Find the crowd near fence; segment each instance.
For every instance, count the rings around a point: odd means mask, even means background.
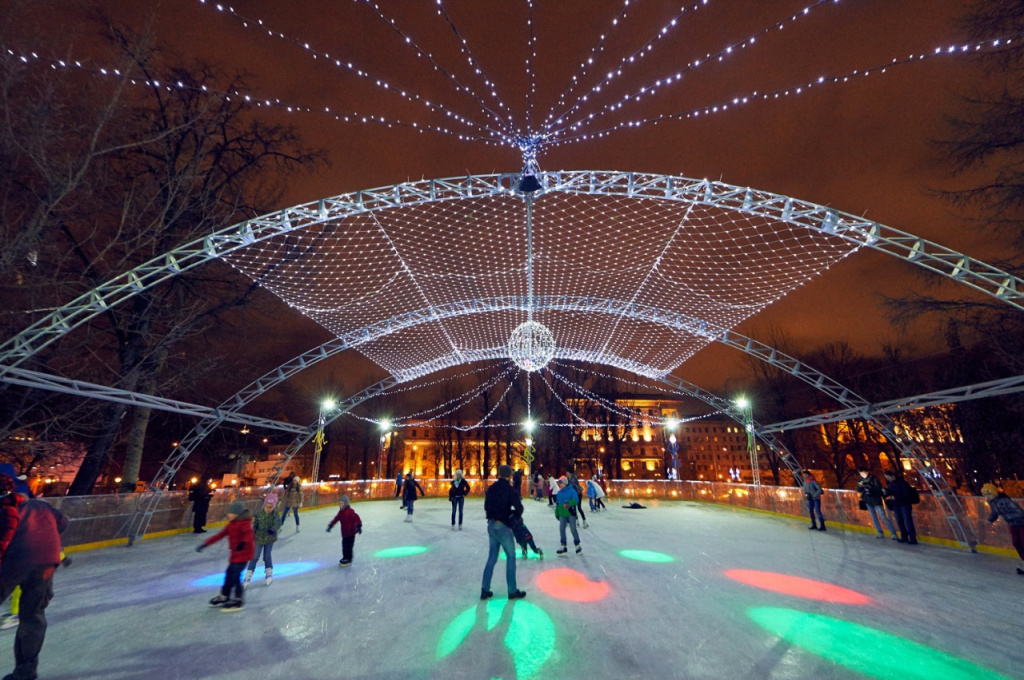
[[[806,501],[801,490],[794,487],[697,481],[627,480],[608,480],[609,508],[636,502],[651,508],[661,501],[692,501],[713,503],[783,515],[807,517]],[[48,497],[43,499],[62,511],[69,518],[69,526],[63,536],[64,545],[71,548],[126,542],[129,523],[145,496],[141,493]],[[303,484],[303,508],[335,505],[342,494],[354,502],[395,498],[395,481],[391,479],[309,483]],[[191,503],[186,490],[171,490],[161,493],[147,529],[147,537],[191,530]],[[986,521],[990,510],[983,497],[955,496],[963,510],[962,520],[974,530],[980,549],[1011,550],[1009,534],[1002,522],[991,524]],[[859,509],[859,494],[852,490],[826,489],[822,497],[822,508],[828,523],[873,529],[868,513]],[[957,544],[941,507],[931,495],[922,491],[920,504],[914,506],[914,517],[919,540]],[[208,525],[225,522],[228,505],[239,499],[255,512],[270,486],[216,488],[208,513]],[[427,497],[447,498],[448,479],[419,479]],[[482,496],[490,480],[468,479],[472,495]],[[283,499],[279,485],[274,491]],[[522,493],[527,493],[524,479]]]

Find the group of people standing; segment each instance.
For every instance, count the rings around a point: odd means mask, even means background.
[[[882,523],[888,528],[893,540],[903,543],[918,544],[914,523],[912,508],[919,500],[918,492],[904,480],[890,471],[884,472],[885,486],[865,468],[860,468],[857,489],[860,495],[860,508],[868,512],[879,538],[884,538]],[[821,499],[823,489],[810,470],[803,470],[804,479],[803,488],[811,521],[810,530],[826,531],[826,524],[821,508]],[[896,519],[895,527],[887,511],[892,511]],[[899,529],[898,536],[896,525]]]

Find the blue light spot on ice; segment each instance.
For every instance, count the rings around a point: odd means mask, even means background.
[[[311,571],[321,567],[321,563],[313,562],[290,562],[288,563],[275,563],[273,575],[275,579],[282,578]],[[192,581],[190,585],[198,587],[222,586],[224,581],[224,570]],[[264,580],[264,567],[262,563],[256,567],[253,578],[254,582]]]

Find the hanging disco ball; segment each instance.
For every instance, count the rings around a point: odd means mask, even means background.
[[[522,369],[531,372],[541,369],[554,357],[556,345],[553,335],[549,329],[542,324],[534,321],[527,321],[515,328],[511,335],[508,346],[510,358]]]

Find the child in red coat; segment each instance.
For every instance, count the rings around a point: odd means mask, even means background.
[[[235,501],[229,507],[227,515],[228,523],[221,531],[206,540],[196,548],[197,553],[225,537],[228,538],[230,553],[229,564],[226,571],[224,584],[219,595],[210,600],[209,605],[215,607],[222,607],[222,611],[240,611],[243,607],[243,586],[241,580],[241,575],[248,563],[255,556],[255,539],[252,527],[252,517],[241,501]],[[236,597],[230,598],[233,589]]]
[[[347,495],[342,495],[339,500],[340,510],[328,525],[326,531],[330,532],[335,523],[340,523],[342,538],[342,558],[339,562],[341,567],[347,567],[351,565],[353,548],[356,534],[361,534],[362,528],[360,516],[349,506],[349,499]]]

